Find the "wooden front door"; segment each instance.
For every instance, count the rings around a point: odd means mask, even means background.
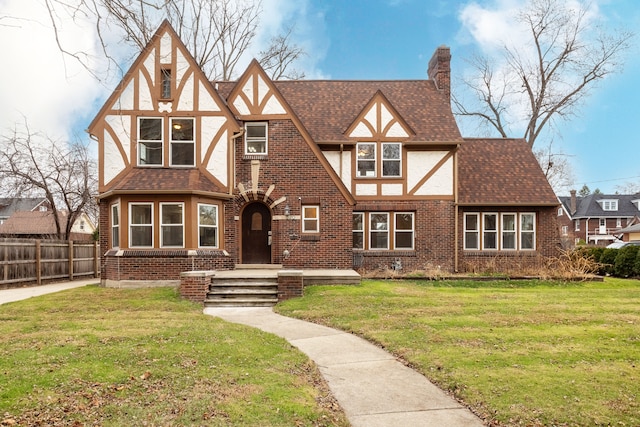
[[[242,264],[271,264],[271,213],[268,207],[261,203],[255,202],[246,206],[242,215]]]

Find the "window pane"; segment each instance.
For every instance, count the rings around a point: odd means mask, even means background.
[[[516,238],[515,232],[504,232],[503,235],[502,248],[505,249],[516,249]]]
[[[183,224],[182,217],[182,205],[176,205],[162,205],[162,224]]]
[[[483,243],[483,247],[486,249],[497,249],[497,245],[496,232],[485,232],[484,235]]]
[[[354,213],[352,216],[353,220],[352,221],[352,229],[355,230],[363,230],[363,214],[361,213]]]
[[[355,231],[357,232],[353,232],[353,248],[358,249],[363,249],[364,247],[364,233],[360,231],[361,232]]]
[[[468,230],[478,230],[478,216],[476,215],[466,215],[465,218],[465,229]]]
[[[186,119],[171,119],[171,137],[172,141],[194,141],[193,132],[193,123],[194,121],[191,117]]]
[[[497,230],[497,215],[493,214],[487,214],[489,215],[484,215],[484,230]]]
[[[372,231],[377,230],[388,230],[388,218],[387,214],[380,214],[372,213],[371,216],[371,229]]]
[[[304,223],[304,231],[308,232],[317,231],[318,231],[317,222],[317,220],[313,219],[311,220],[305,220]]]
[[[387,249],[388,247],[388,233],[386,232],[372,232],[371,235],[371,248],[374,249]]]
[[[396,232],[395,236],[396,242],[395,240],[395,245],[396,249],[413,249],[413,232]]]
[[[194,143],[172,143],[171,150],[171,164],[179,166],[191,166],[195,165],[194,148]]]
[[[465,235],[465,249],[479,249],[478,234],[477,232],[466,232]]]
[[[208,225],[213,226],[217,225],[217,210],[216,206],[205,205],[201,205],[199,208],[199,217],[200,225]]]
[[[399,230],[413,230],[413,215],[410,213],[399,213],[397,214],[396,215],[396,229]]]
[[[363,177],[375,177],[375,158],[376,144],[357,144],[357,162],[358,176]]]
[[[264,124],[256,125],[249,125],[249,123],[246,127],[247,137],[252,138],[265,138],[266,136],[266,127]]]
[[[515,231],[515,214],[506,214],[502,216],[502,223],[503,221],[502,229],[506,231]]]
[[[131,205],[131,220],[132,224],[151,224],[151,215],[152,209],[151,205]]]
[[[166,99],[170,98],[171,96],[171,70],[164,67],[161,71],[162,75],[162,79],[161,86],[162,89],[161,98]]]
[[[400,163],[401,162],[393,160],[395,161],[384,160],[383,163],[383,176],[400,176]]]
[[[152,226],[131,226],[131,246],[136,247],[148,247],[152,246]]]
[[[162,229],[162,246],[176,246],[180,247],[183,246],[183,226],[163,226]]]
[[[318,217],[317,212],[317,207],[304,207],[304,217],[307,218],[316,218]]]
[[[139,139],[146,141],[162,141],[162,119],[158,118],[141,118],[139,121]]]
[[[387,143],[386,143],[382,145],[383,153],[383,160],[388,160],[392,159],[396,160],[400,160],[400,144],[396,143],[391,144]]]
[[[213,227],[200,227],[199,235],[200,247],[217,247],[217,228]]]
[[[141,165],[162,165],[162,143],[148,142],[141,142],[139,145],[139,156]]]
[[[521,248],[524,249],[534,249],[534,233],[526,232],[528,233],[521,233]]]
[[[119,224],[119,213],[118,211],[119,209],[117,205],[113,205],[112,208],[112,225],[114,226],[118,226]]]
[[[534,229],[534,218],[533,214],[522,214],[521,217],[521,230],[524,231],[533,231]]]

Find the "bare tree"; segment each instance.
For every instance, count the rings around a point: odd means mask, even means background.
[[[552,142],[543,148],[534,150],[534,154],[547,178],[548,181],[556,194],[568,194],[570,190],[574,188],[575,184],[575,179],[572,166],[568,155],[563,153],[555,153],[552,147]]]
[[[306,75],[296,70],[290,70],[290,66],[298,59],[306,54],[303,49],[290,44],[290,38],[293,28],[289,28],[286,33],[272,38],[270,46],[267,50],[260,52],[261,57],[259,61],[266,72],[270,74],[271,79],[275,80],[282,79],[296,80],[303,79]]]
[[[470,62],[475,69],[473,74],[463,78],[462,88],[470,91],[478,101],[469,105],[462,98],[454,96],[452,101],[455,112],[458,116],[478,119],[503,136],[512,135],[511,127],[524,127],[524,137],[532,149],[544,130],[557,118],[567,120],[575,116],[593,86],[609,75],[621,70],[623,54],[629,49],[634,34],[626,31],[607,32],[590,20],[589,10],[584,4],[578,9],[571,8],[569,3],[555,0],[530,0],[515,20],[524,25],[530,38],[528,43],[516,46],[505,44],[500,58],[479,58]]]
[[[3,190],[12,192],[7,196],[44,196],[51,206],[56,227],[56,233],[59,238],[68,239],[73,225],[80,214],[84,212],[95,219],[97,215],[96,210],[95,195],[97,190],[96,165],[90,154],[87,146],[79,142],[69,143],[58,141],[31,132],[25,119],[24,129],[16,127],[11,133],[0,140],[0,180],[3,184]],[[66,211],[66,215],[61,214]]]
[[[190,51],[200,67],[210,80],[230,80],[235,77],[237,64],[253,44],[259,27],[262,8],[261,0],[77,0],[76,5],[64,0],[45,0],[56,36],[60,51],[83,64],[88,70],[97,75],[97,71],[92,69],[86,53],[69,51],[57,37],[60,15],[64,13],[76,20],[94,22],[104,56],[116,67],[122,61],[114,52],[118,46],[109,46],[107,35],[117,31],[121,36],[121,43],[133,47],[132,52],[136,53],[146,46],[163,19],[167,18]],[[273,37],[271,46],[265,51],[272,54],[262,60],[270,70],[274,67],[274,58],[279,58],[283,61],[277,65],[280,76],[284,77],[295,61],[304,54],[302,49],[290,43],[290,29],[285,35]],[[289,75],[296,76],[298,72],[292,71]]]

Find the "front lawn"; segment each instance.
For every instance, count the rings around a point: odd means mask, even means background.
[[[277,306],[277,311],[285,315],[306,319],[355,333],[386,348],[458,398],[493,426],[640,426],[640,281],[608,279],[604,282],[571,283],[532,281],[471,282],[467,281],[365,281],[359,286],[312,286],[305,289],[305,297],[288,301]]]
[[[174,289],[121,290],[90,286],[0,306],[0,425],[37,426],[122,426],[127,425],[170,426],[347,426],[348,422],[313,364],[283,339],[245,326],[231,324],[203,314],[201,307],[179,299]]]

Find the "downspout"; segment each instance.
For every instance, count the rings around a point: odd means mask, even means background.
[[[454,181],[453,185],[454,195],[454,223],[455,221],[454,230],[454,272],[458,274],[459,268],[459,226],[458,185],[458,166],[457,151],[460,145],[458,144],[456,148],[456,154],[454,157]]]
[[[339,169],[339,176],[342,181],[343,179],[343,150],[344,144],[341,143],[340,146],[340,150]]]
[[[235,161],[236,145],[236,140],[244,135],[244,129],[242,129],[238,132],[232,134],[232,142],[233,140],[232,148],[232,152],[229,157],[231,165],[231,185],[229,185],[229,195],[233,195],[233,192],[236,186],[236,175],[235,171],[236,167]]]

